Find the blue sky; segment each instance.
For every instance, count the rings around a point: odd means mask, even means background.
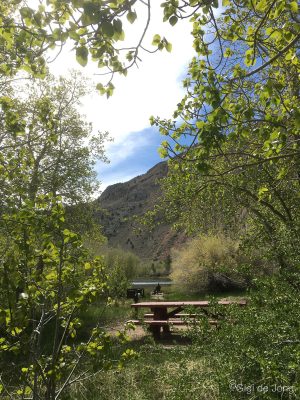
[[[124,143],[110,146],[109,156],[111,160],[110,164],[105,164],[98,162],[96,166],[96,170],[102,184],[102,188],[104,188],[108,185],[119,182],[124,182],[136,176],[144,173],[157,163],[162,160],[157,151],[162,139],[156,128],[151,127],[129,134],[126,138],[126,143]]]

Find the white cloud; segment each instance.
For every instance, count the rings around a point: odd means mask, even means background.
[[[141,135],[133,134],[128,133],[128,135],[119,138],[118,143],[111,143],[106,146],[108,158],[116,165],[116,163],[119,163],[124,160],[133,155],[138,149],[140,147],[145,146],[149,142],[150,138],[145,135]]]

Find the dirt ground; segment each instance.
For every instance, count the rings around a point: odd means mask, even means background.
[[[150,334],[149,332],[146,332],[142,326],[136,326],[134,330],[131,330],[133,329],[127,331],[127,335],[130,341],[140,340],[144,338]],[[125,325],[123,323],[119,323],[111,327],[108,328],[107,331],[111,336],[116,336],[120,331],[123,332],[124,330]]]
[[[168,347],[173,347],[174,344],[178,345],[179,344],[185,345],[190,343],[190,339],[189,339],[182,335],[187,328],[183,326],[179,326],[181,327],[172,328],[171,334],[167,335],[161,334],[161,338],[157,340],[157,343],[161,344]],[[129,342],[139,342],[140,344],[144,343],[147,339],[152,340],[152,334],[141,326],[135,326],[135,330],[128,330],[127,335]],[[124,323],[119,323],[111,327],[109,327],[107,331],[111,336],[117,335],[119,331],[124,331]]]

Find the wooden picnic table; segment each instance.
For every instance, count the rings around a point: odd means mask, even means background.
[[[187,323],[181,319],[177,318],[183,316],[187,316],[190,314],[183,314],[181,313],[184,309],[193,307],[200,308],[204,310],[208,308],[212,304],[208,301],[202,300],[200,301],[173,301],[143,302],[131,304],[131,308],[132,307],[136,309],[143,308],[150,308],[152,314],[145,314],[145,316],[152,317],[152,319],[143,321],[149,325],[151,330],[154,337],[159,338],[161,329],[162,328],[164,333],[170,333],[170,325],[182,325]],[[242,306],[246,306],[246,300],[220,300],[216,304],[225,306],[235,304]],[[136,320],[131,322],[138,323],[141,321]],[[205,310],[205,312],[208,317],[209,313]],[[214,323],[217,321],[211,321]]]

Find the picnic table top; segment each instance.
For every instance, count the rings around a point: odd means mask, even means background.
[[[200,307],[206,307],[210,305],[210,301],[200,300],[202,301],[167,301],[147,302],[143,302],[131,304],[131,307],[142,308],[140,307],[158,308],[179,307],[185,307],[189,306]],[[229,305],[231,304],[246,305],[246,300],[221,300],[217,302],[217,303],[221,305]]]

